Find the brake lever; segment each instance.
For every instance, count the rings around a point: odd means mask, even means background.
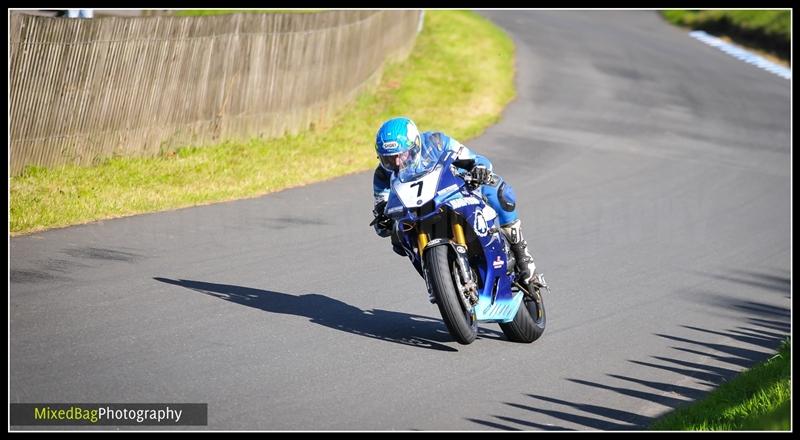
[[[476,181],[472,174],[468,172],[465,172],[465,173],[461,175],[468,187],[472,190],[478,189],[482,184]]]

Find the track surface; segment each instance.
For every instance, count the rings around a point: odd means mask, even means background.
[[[541,340],[527,346],[506,341],[496,325],[485,325],[474,344],[462,347],[451,340],[416,271],[371,232],[371,173],[361,173],[253,199],[102,222],[11,239],[10,250],[10,402],[208,402],[209,429],[282,430],[623,430],[644,428],[654,416],[698,397],[739,371],[767,357],[790,330],[790,82],[735,59],[662,22],[654,11],[485,11],[485,15],[511,33],[517,46],[518,96],[496,126],[466,144],[494,160],[496,170],[514,185],[526,235],[554,291],[546,299],[549,326]]]

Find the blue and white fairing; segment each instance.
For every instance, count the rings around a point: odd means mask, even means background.
[[[479,190],[470,191],[453,162],[458,152],[429,150],[423,149],[423,157],[418,169],[393,174],[391,180],[391,190],[384,213],[395,220],[396,232],[405,251],[420,274],[424,273],[417,248],[417,238],[411,227],[404,231],[404,225],[412,225],[448,210],[456,212],[466,220],[465,224],[472,229],[482,250],[480,257],[470,259],[470,264],[478,273],[479,296],[475,309],[475,317],[480,322],[508,322],[512,321],[523,298],[522,292],[512,292],[513,270],[509,271],[507,265],[506,242],[501,232],[497,212],[485,203]],[[421,208],[428,208],[429,201],[433,203],[432,209],[423,209],[427,214],[418,217]],[[470,245],[475,246],[474,240]]]

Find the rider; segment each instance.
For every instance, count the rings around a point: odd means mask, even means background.
[[[544,279],[535,271],[536,267],[532,257],[527,248],[527,244],[521,233],[521,221],[516,213],[515,197],[511,186],[498,177],[492,184],[492,164],[488,159],[473,152],[465,146],[441,132],[428,131],[420,133],[413,121],[405,117],[395,117],[384,122],[377,133],[375,146],[380,162],[374,173],[373,186],[375,207],[373,214],[379,218],[374,227],[377,234],[382,237],[391,236],[392,220],[384,215],[383,210],[389,197],[391,176],[410,155],[418,155],[421,148],[433,148],[442,152],[449,150],[458,152],[454,165],[469,171],[475,181],[482,184],[481,191],[488,204],[498,213],[502,231],[510,244],[516,259],[518,272],[526,283],[532,282],[538,287],[547,287]],[[401,255],[405,255],[397,243],[393,243],[394,251]]]

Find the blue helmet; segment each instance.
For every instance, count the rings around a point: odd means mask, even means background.
[[[388,120],[382,124],[377,133],[375,147],[381,166],[388,172],[398,171],[406,161],[418,161],[420,155],[421,143],[421,137],[419,131],[413,121],[405,117],[397,117]]]

